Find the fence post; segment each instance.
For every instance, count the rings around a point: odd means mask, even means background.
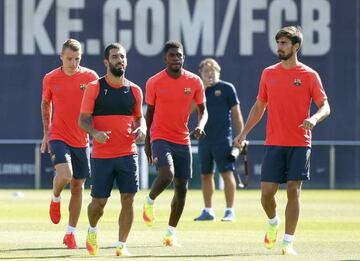
[[[41,156],[40,145],[38,142],[35,146],[35,152],[34,150],[35,158],[35,162],[34,167],[35,171],[34,176],[35,189],[40,189],[41,185]]]
[[[335,169],[336,165],[335,160],[336,162],[336,154],[335,145],[330,145],[329,154],[329,183],[330,189],[335,189]]]

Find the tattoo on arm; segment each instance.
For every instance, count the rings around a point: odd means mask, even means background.
[[[52,107],[52,106],[51,102],[43,100],[41,104],[41,112],[42,114],[43,130],[45,136],[48,132],[51,121]]]

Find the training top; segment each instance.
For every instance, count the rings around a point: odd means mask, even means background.
[[[169,76],[165,69],[164,69],[149,79],[146,84],[146,103],[149,105],[155,106],[155,110],[151,126],[150,133],[151,141],[162,139],[173,143],[186,145],[190,143],[188,125],[189,116],[191,111],[192,101],[194,100],[196,104],[200,104],[205,103],[206,100],[204,92],[204,88],[201,79],[196,75],[182,68],[182,73],[180,77],[175,79]]]
[[[135,141],[135,134],[132,133],[134,129],[133,127],[134,119],[142,116],[142,103],[143,95],[140,87],[126,79],[124,85],[117,85],[111,84],[104,76],[98,80],[89,83],[86,88],[81,106],[81,113],[90,113],[93,117],[93,127],[98,131],[110,131],[109,138],[104,144],[99,143],[93,138],[93,145],[92,158],[113,158],[136,154],[137,152]]]
[[[52,103],[53,114],[51,120],[51,124],[49,130],[49,140],[61,140],[70,146],[80,148],[88,146],[88,136],[78,125],[78,121],[81,103],[85,87],[90,82],[95,80],[99,77],[96,72],[84,67],[79,67],[79,71],[70,77],[63,72],[62,67],[60,67],[46,74],[43,79],[42,100]]]
[[[300,146],[311,147],[311,131],[305,130],[299,126],[304,120],[310,116],[310,107],[312,99],[318,105],[328,98],[327,97],[323,87],[319,76],[316,71],[305,65],[300,63],[295,67],[291,69],[285,69],[280,62],[264,69],[261,77],[257,99],[267,103],[268,116],[267,117],[266,136],[265,145],[282,146]]]
[[[232,144],[232,127],[231,108],[236,105],[240,103],[237,95],[236,90],[233,84],[221,80],[213,86],[205,88],[206,104],[208,112],[208,120],[205,126],[205,130],[206,136],[204,136],[199,140],[199,144],[220,144],[227,143]]]

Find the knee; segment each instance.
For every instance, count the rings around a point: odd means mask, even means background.
[[[274,198],[274,194],[273,191],[267,190],[263,190],[261,194],[261,200],[264,202],[272,200]]]
[[[188,188],[187,184],[179,184],[177,185],[176,186],[176,195],[179,196],[177,197],[181,199],[185,198],[185,197],[187,193]]]
[[[298,200],[300,196],[300,191],[301,191],[299,187],[295,185],[290,185],[288,184],[287,190],[287,194],[288,200]]]
[[[97,212],[102,212],[106,204],[106,199],[105,201],[103,200],[96,200],[98,199],[94,200],[94,198],[91,203],[90,203],[88,208],[93,210]]]
[[[73,196],[76,195],[81,195],[83,191],[84,187],[84,182],[78,181],[74,182],[72,182],[71,185],[71,193]]]
[[[134,194],[130,194],[126,193],[127,194],[122,194],[121,197],[121,201],[122,207],[132,207],[134,202]]]

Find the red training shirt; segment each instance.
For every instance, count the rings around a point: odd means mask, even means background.
[[[53,108],[53,112],[50,129],[49,130],[49,140],[59,140],[63,141],[70,146],[79,148],[88,146],[88,136],[78,125],[78,121],[80,110],[81,102],[86,84],[99,78],[96,72],[87,68],[80,66],[78,72],[71,76],[66,75],[60,67],[46,74],[43,79],[42,100],[49,102],[52,102]]]
[[[304,64],[300,63],[295,67],[290,69],[285,69],[280,62],[264,69],[261,77],[257,99],[267,103],[268,114],[266,132],[266,138],[265,145],[282,146],[300,146],[311,147],[311,132],[299,127],[308,116],[309,118],[311,101],[313,100],[318,105],[328,98],[327,97],[323,88],[319,75],[312,69]]]
[[[130,84],[131,91],[135,99],[135,104],[133,110],[133,115],[93,115],[93,127],[99,131],[111,131],[109,135],[110,137],[104,144],[99,143],[93,138],[93,145],[92,158],[113,158],[136,154],[137,150],[135,142],[135,136],[133,133],[133,127],[134,117],[142,117],[142,101],[143,97],[141,88],[128,80],[124,80]],[[92,114],[94,112],[95,104],[100,88],[99,81],[97,80],[88,84],[86,88],[81,106],[81,113],[88,113]],[[110,88],[126,88],[123,86],[115,85],[111,84],[105,77],[106,82]],[[128,93],[128,91],[124,91],[124,93]]]
[[[203,84],[200,78],[196,75],[186,70],[182,69],[182,75],[176,79],[169,76],[165,69],[164,69],[149,79],[146,84],[146,103],[149,105],[155,106],[154,116],[150,131],[151,141],[161,139],[180,144],[190,144],[189,131],[187,126],[191,109],[192,101],[194,100],[196,104],[201,104],[206,101]]]

